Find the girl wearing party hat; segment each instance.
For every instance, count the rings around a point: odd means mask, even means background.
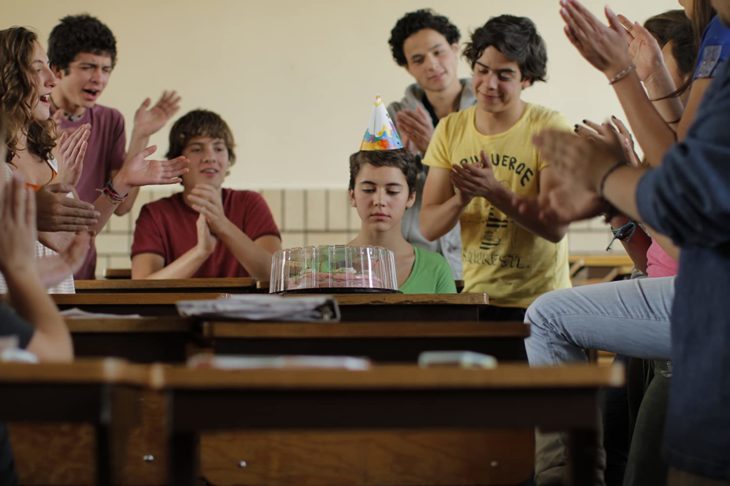
[[[406,210],[414,204],[417,172],[415,161],[410,153],[404,149],[399,136],[379,96],[375,102],[373,114],[359,151],[350,156],[350,170],[349,193],[352,206],[356,208],[361,220],[360,233],[348,244],[352,246],[382,246],[394,252],[398,285],[402,293],[456,293],[456,288],[450,268],[444,257],[437,253],[415,247],[404,239],[401,229],[401,221]]]

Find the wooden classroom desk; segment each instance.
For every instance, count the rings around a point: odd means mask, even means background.
[[[255,279],[247,277],[239,278],[199,278],[177,279],[157,279],[149,280],[145,279],[79,280],[74,280],[76,292],[81,294],[113,292],[172,292],[176,293],[205,292],[248,293],[257,291]]]
[[[485,293],[440,294],[409,294],[366,293],[362,294],[334,294],[340,308],[342,321],[454,321],[470,321],[489,320],[489,312],[488,297]]]
[[[492,370],[467,370],[455,368],[437,368],[423,369],[413,366],[376,366],[367,371],[307,369],[226,371],[213,369],[194,369],[157,365],[152,368],[152,383],[166,394],[169,417],[168,439],[170,474],[168,482],[179,486],[196,484],[199,470],[199,434],[203,431],[235,428],[252,430],[341,429],[464,427],[540,426],[548,430],[567,430],[570,434],[571,467],[574,485],[590,484],[596,458],[586,454],[585,446],[595,439],[599,386],[622,386],[624,379],[623,368],[583,365],[549,368],[530,368],[526,365],[502,365]]]
[[[340,307],[342,321],[468,321],[491,320],[490,315],[494,308],[488,305],[488,296],[482,293],[452,294],[381,294],[333,294]],[[180,300],[198,300],[224,298],[231,294],[210,292],[107,292],[101,293],[54,294],[52,298],[61,309],[76,307],[92,312],[119,314],[140,314],[145,316],[160,315],[178,315],[174,303]]]
[[[148,368],[131,365],[119,360],[107,359],[82,361],[64,364],[34,364],[0,363],[0,421],[42,422],[61,422],[88,423],[94,427],[96,448],[94,484],[111,485],[116,471],[120,469],[126,444],[126,431],[138,422],[140,417],[138,395],[143,387],[147,386],[149,378]],[[41,450],[36,453],[41,456],[46,452]]]
[[[203,341],[200,324],[194,319],[174,316],[161,316],[159,317],[131,318],[79,318],[67,317],[65,321],[72,335],[75,355],[83,357],[116,357],[139,363],[151,363],[155,362],[176,363],[184,363],[194,347],[208,347],[207,343]]]
[[[261,354],[284,355],[296,354],[365,356],[377,362],[415,362],[422,351],[433,350],[467,350],[494,355],[500,361],[526,361],[524,339],[529,336],[529,326],[520,322],[415,322],[393,321],[321,323],[244,322],[220,321],[211,321],[203,324],[203,332],[207,342],[211,342],[216,354]]]
[[[88,312],[116,314],[138,314],[144,316],[178,316],[175,304],[179,300],[201,300],[223,298],[231,294],[214,292],[106,292],[100,293],[51,294],[52,299],[61,310],[76,307]]]

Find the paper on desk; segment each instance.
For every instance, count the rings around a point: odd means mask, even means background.
[[[59,312],[63,317],[81,319],[96,319],[103,318],[126,319],[124,318],[133,319],[140,319],[143,317],[138,314],[121,314],[99,313],[88,312],[78,308],[71,308]]]
[[[180,301],[176,303],[178,313],[182,316],[252,320],[309,321],[339,321],[340,315],[337,303],[332,296],[324,295],[288,297],[269,294],[246,294],[244,295],[232,295],[224,299],[200,300]]]
[[[308,368],[327,369],[368,370],[371,364],[368,358],[348,356],[317,356],[303,355],[281,356],[247,355],[219,355],[199,354],[191,357],[187,363],[190,368],[210,368],[232,370],[255,369],[277,369]]]

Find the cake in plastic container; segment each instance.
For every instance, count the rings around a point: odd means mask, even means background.
[[[361,247],[338,245],[328,246],[309,246],[281,250],[273,254],[269,289],[271,293],[288,292],[398,292],[394,253],[386,248],[369,246]]]

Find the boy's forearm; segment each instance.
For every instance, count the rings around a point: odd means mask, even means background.
[[[263,280],[267,280],[270,276],[271,268],[271,260],[272,254],[268,251],[260,246],[255,242],[239,228],[232,223],[226,225],[225,229],[216,235],[229,250],[244,268],[252,277]]]
[[[441,204],[422,205],[419,220],[420,230],[423,236],[430,241],[434,241],[447,233],[456,226],[458,222],[464,207],[461,202],[459,194],[456,194]]]
[[[531,232],[549,241],[557,243],[566,235],[568,225],[559,225],[544,221],[539,214],[531,212],[521,212],[515,200],[513,193],[501,186],[497,190],[490,193],[488,200],[491,204],[516,223]]]

